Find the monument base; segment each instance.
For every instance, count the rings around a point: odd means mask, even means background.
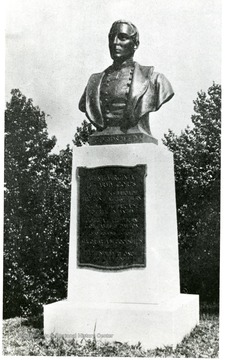
[[[145,349],[167,346],[176,346],[199,322],[199,296],[180,294],[178,245],[175,188],[173,154],[163,146],[156,146],[151,143],[132,144],[92,146],[74,148],[73,158],[69,260],[68,291],[67,300],[44,306],[44,335],[54,333],[82,340],[82,338],[114,342],[127,342],[134,345],[140,342]]]
[[[131,128],[126,131],[122,131],[119,127],[109,127],[100,132],[98,131],[97,131],[90,136],[89,141],[89,145],[107,145],[124,144],[147,143],[152,143],[157,145],[158,144],[158,140],[153,137],[153,136],[147,133],[140,129],[138,125],[132,128]]]
[[[123,342],[127,342],[131,345],[136,345],[139,341],[144,349],[153,349],[157,347],[171,346],[174,347],[199,323],[199,295],[192,295],[181,294],[159,304],[139,303],[76,303],[66,300],[50,304],[44,306],[44,333],[46,337],[52,333],[71,338],[75,338],[78,341],[84,339],[94,339],[104,342],[112,342],[116,341]]]

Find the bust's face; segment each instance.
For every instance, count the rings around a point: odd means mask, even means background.
[[[109,48],[111,57],[114,61],[123,62],[133,56],[134,53],[137,47],[134,42],[132,38],[134,31],[128,24],[124,23],[119,23],[115,25],[114,25],[109,34]]]

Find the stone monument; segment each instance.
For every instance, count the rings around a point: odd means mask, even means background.
[[[83,338],[110,341],[128,342],[133,345],[140,341],[143,347],[152,348],[168,345],[176,346],[199,322],[199,302],[198,295],[180,294],[178,247],[173,154],[158,143],[151,133],[149,123],[149,113],[157,110],[174,96],[171,85],[164,75],[154,72],[153,66],[142,66],[132,60],[139,43],[138,29],[130,22],[122,20],[113,23],[109,35],[109,50],[114,63],[101,73],[93,74],[89,80],[79,104],[80,109],[95,126],[97,130],[90,138],[90,145],[73,149],[71,213],[68,292],[68,299],[44,306],[44,335],[55,333],[73,337],[79,340]]]

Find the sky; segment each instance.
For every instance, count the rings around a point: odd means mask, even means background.
[[[112,23],[116,20],[123,19],[129,20],[135,24],[139,30],[140,36],[140,45],[134,56],[135,61],[143,65],[153,65],[156,71],[164,74],[170,81],[174,89],[175,96],[157,112],[150,114],[150,122],[153,135],[160,140],[171,128],[177,135],[191,123],[191,116],[193,112],[193,103],[199,90],[207,91],[213,82],[221,83],[221,0],[83,0],[7,0],[6,6],[5,26],[6,30],[5,61],[5,92],[6,102],[11,98],[10,90],[18,87],[27,98],[32,98],[35,104],[48,115],[47,121],[49,136],[55,135],[57,139],[56,152],[64,148],[68,144],[72,145],[72,140],[77,128],[86,117],[78,109],[78,103],[89,78],[91,74],[103,71],[112,63],[108,48],[108,33]]]

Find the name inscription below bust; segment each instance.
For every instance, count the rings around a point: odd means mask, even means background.
[[[140,143],[151,143],[158,144],[158,140],[151,136],[142,132],[136,127],[131,130],[129,130],[125,133],[122,132],[119,128],[120,127],[112,127],[106,129],[101,132],[96,131],[96,132],[89,137],[89,145],[100,145],[119,144]]]
[[[109,166],[93,168],[79,167],[77,169],[79,192],[79,203],[78,238],[78,267],[90,267],[108,270],[114,270],[125,269],[135,267],[145,267],[145,255],[146,251],[145,238],[145,187],[146,165],[138,165],[133,167],[117,166]]]

